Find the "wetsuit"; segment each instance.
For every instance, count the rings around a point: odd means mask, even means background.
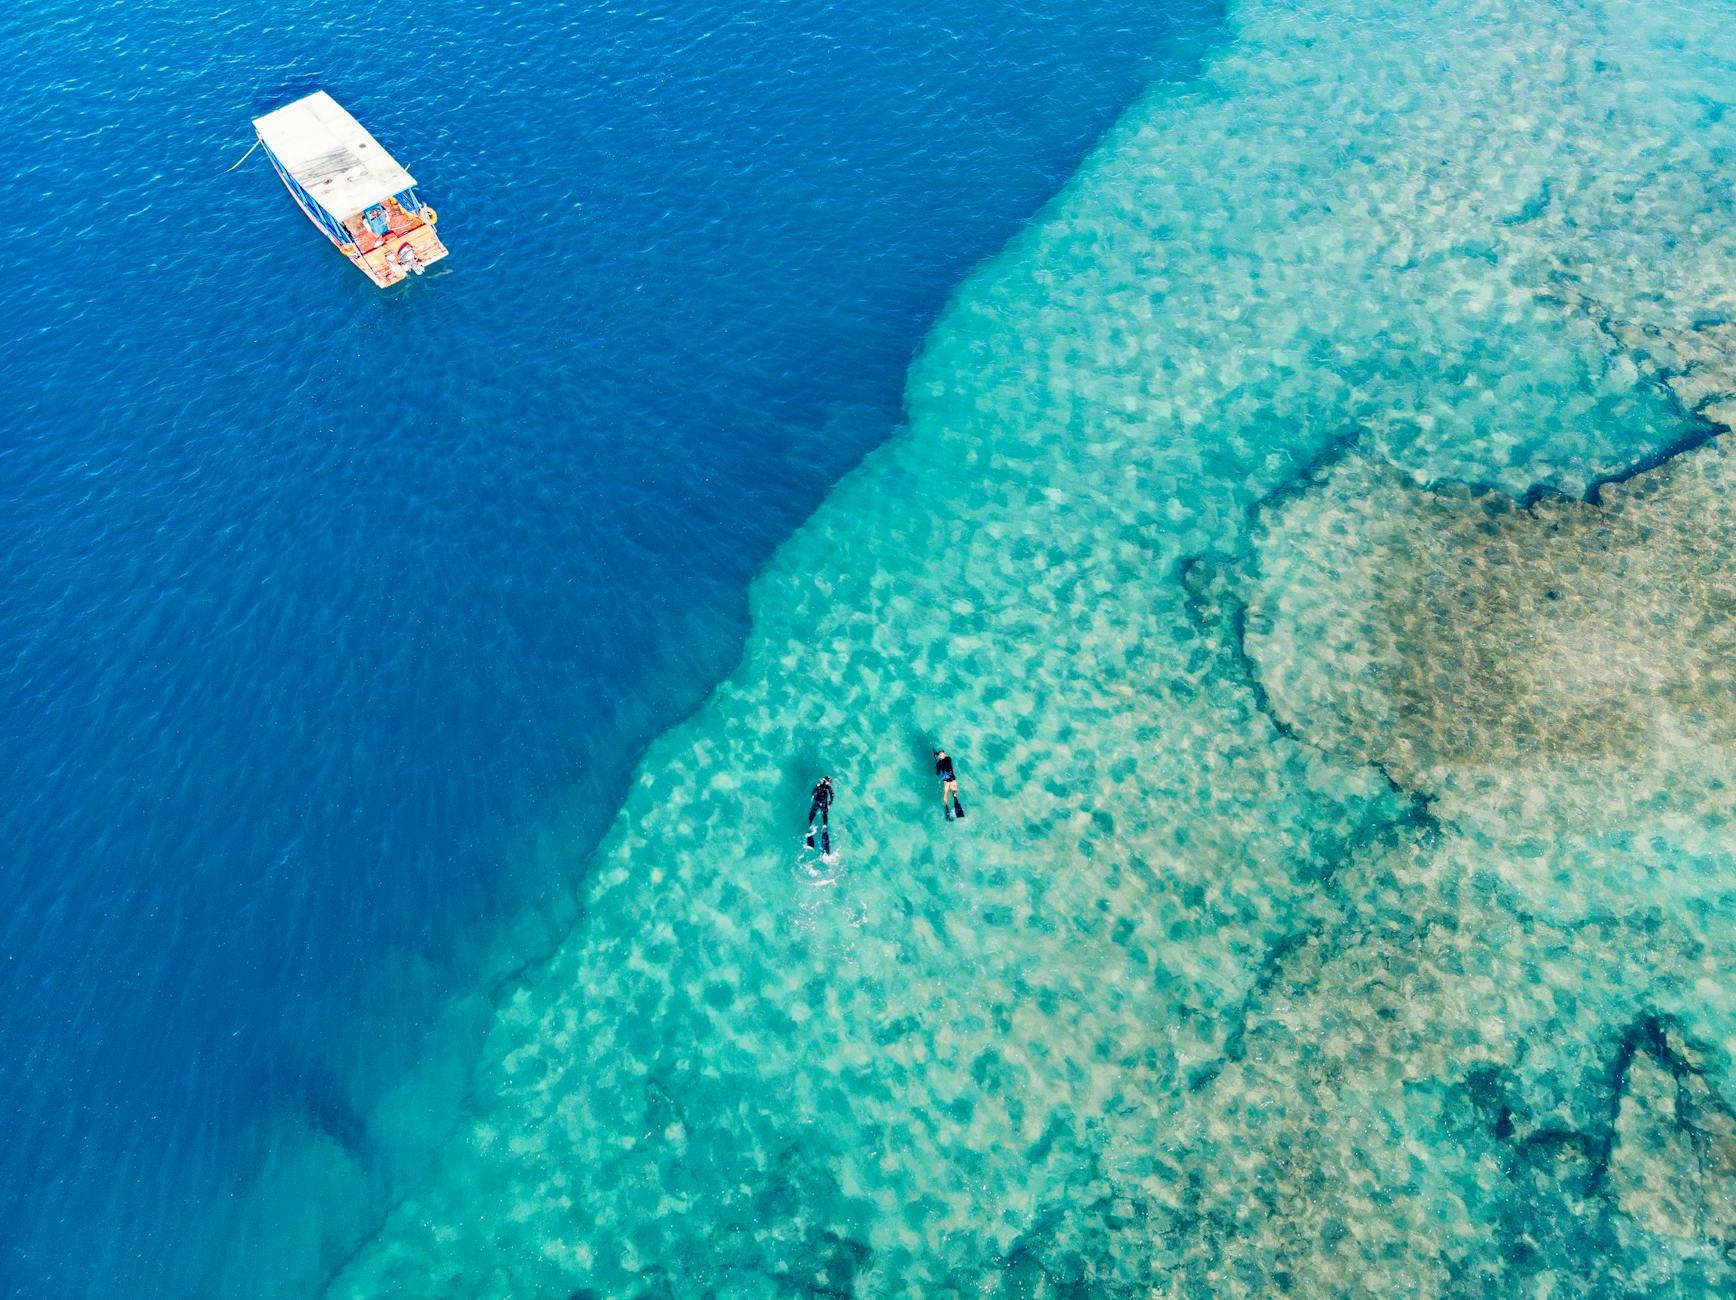
[[[956,773],[950,756],[944,753],[936,753],[935,773],[942,784],[943,807],[945,807],[947,795],[951,789],[951,806],[945,810],[948,819],[965,817],[964,810],[956,792]]]
[[[807,845],[814,848],[814,823],[817,816],[821,820],[822,843],[824,851],[830,852],[829,835],[829,810],[832,805],[834,792],[829,780],[822,780],[813,788],[808,819]]]

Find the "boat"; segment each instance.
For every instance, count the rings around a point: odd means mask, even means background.
[[[359,269],[382,289],[398,283],[448,256],[436,230],[437,214],[417,194],[415,180],[348,111],[322,90],[254,119],[255,133],[273,167],[305,215]]]

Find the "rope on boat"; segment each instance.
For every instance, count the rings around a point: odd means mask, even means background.
[[[252,147],[234,164],[228,169],[226,169],[226,173],[231,172],[240,166],[261,144],[263,140],[256,139]]]

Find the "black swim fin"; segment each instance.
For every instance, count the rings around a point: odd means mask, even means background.
[[[829,828],[822,831],[821,839],[822,853],[826,855],[830,854],[832,850],[829,832]]]
[[[965,811],[959,799],[955,796],[953,800],[953,808],[955,817],[960,820],[965,819]]]

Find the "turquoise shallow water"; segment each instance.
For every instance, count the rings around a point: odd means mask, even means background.
[[[1193,83],[1156,90],[1126,116],[1044,217],[962,287],[909,378],[910,429],[851,474],[759,578],[744,662],[693,719],[655,744],[592,867],[574,933],[502,998],[461,1125],[428,1175],[334,1281],[333,1296],[1706,1294],[1736,1287],[1736,1166],[1731,615],[1729,418],[1735,325],[1736,21],[1728,5],[1464,2],[1425,6],[1243,1],[1228,41]],[[835,861],[802,850],[805,786],[820,769],[840,778]],[[931,739],[958,756],[970,820],[941,821],[927,768]]]

